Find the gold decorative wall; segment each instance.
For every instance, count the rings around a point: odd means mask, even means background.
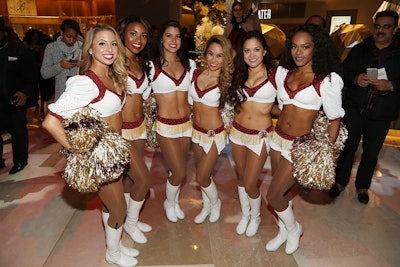
[[[22,16],[20,15],[29,16],[35,16],[37,15],[37,11],[36,4],[35,0],[7,0],[8,14],[11,15],[17,15]]]

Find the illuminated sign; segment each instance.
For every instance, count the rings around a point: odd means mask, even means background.
[[[259,19],[271,19],[272,17],[272,10],[270,9],[262,9],[258,10],[258,15]]]

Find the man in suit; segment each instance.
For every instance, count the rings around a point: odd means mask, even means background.
[[[338,160],[336,171],[336,184],[330,191],[330,196],[334,198],[338,197],[348,184],[356,151],[362,138],[362,154],[360,163],[357,170],[355,184],[357,191],[358,202],[366,204],[370,201],[368,191],[377,162],[379,153],[383,145],[392,120],[396,120],[398,116],[400,107],[400,71],[399,67],[400,55],[400,43],[397,37],[399,15],[394,11],[387,10],[376,13],[373,35],[351,49],[343,64],[344,68],[344,81],[346,89],[343,105],[346,112],[343,120],[348,130],[348,137],[345,147]]]
[[[10,171],[10,175],[16,173],[24,169],[27,164],[28,156],[28,137],[26,111],[28,106],[32,105],[29,97],[32,96],[37,85],[37,75],[35,59],[33,55],[29,50],[15,44],[10,38],[10,29],[6,27],[4,19],[0,17],[0,134],[4,133],[6,131],[11,135],[12,139],[13,166]],[[3,139],[0,135],[0,150],[2,156],[3,154]],[[5,168],[5,160],[0,157],[0,169]]]

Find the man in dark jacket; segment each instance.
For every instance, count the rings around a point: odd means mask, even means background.
[[[28,135],[27,128],[26,109],[30,104],[30,96],[32,96],[37,85],[37,79],[36,64],[32,53],[28,50],[18,46],[11,41],[8,33],[9,29],[5,27],[4,19],[0,17],[0,133],[9,132],[12,138],[12,146],[14,166],[10,169],[10,174],[16,173],[22,170],[27,165],[28,155]],[[3,139],[0,134],[0,154],[3,155]],[[0,157],[0,169],[5,168],[5,160]]]
[[[336,184],[330,191],[330,197],[337,197],[344,188],[348,184],[355,155],[362,136],[362,157],[357,172],[355,184],[359,202],[367,204],[369,200],[368,190],[370,187],[373,174],[377,163],[378,155],[383,145],[390,126],[391,121],[398,117],[400,105],[400,50],[399,41],[395,36],[398,29],[398,23],[399,15],[393,11],[383,11],[377,13],[374,25],[374,34],[353,48],[344,62],[344,79],[346,90],[343,104],[346,114],[343,119],[349,134],[346,145],[339,158],[336,171]]]

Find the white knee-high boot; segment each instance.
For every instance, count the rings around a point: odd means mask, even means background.
[[[209,186],[205,188],[201,188],[205,193],[209,200],[210,204],[210,214],[209,221],[211,222],[215,222],[220,218],[221,201],[218,196],[218,192],[215,184],[213,180],[211,178],[211,182]]]
[[[293,211],[291,205],[289,204],[288,208],[285,210],[281,212],[276,211],[277,214],[284,224],[288,233],[286,242],[286,246],[285,251],[287,254],[291,254],[295,252],[298,248],[300,240],[300,238],[302,234],[302,226],[295,220]]]
[[[261,194],[255,199],[251,199],[253,198],[248,197],[250,205],[250,220],[246,230],[246,236],[250,237],[255,235],[257,233],[261,220],[260,214],[261,200]]]
[[[210,201],[208,197],[204,191],[202,187],[201,188],[201,193],[203,202],[203,206],[201,212],[195,217],[194,222],[197,224],[203,223],[207,217],[210,213],[211,208],[210,203]]]
[[[177,218],[182,220],[183,218],[184,220],[184,213],[180,206],[179,201],[180,190],[180,186],[179,184],[179,188],[176,195],[175,200],[175,211]]]
[[[140,230],[144,233],[150,232],[152,229],[152,228],[149,224],[139,221],[138,221],[137,225]],[[129,211],[129,205],[130,193],[124,193],[125,201],[126,199],[127,208]]]
[[[138,256],[139,252],[136,249],[128,248],[122,245],[121,238],[123,226],[117,229],[115,229],[109,226],[108,223],[109,214],[102,211],[102,217],[104,225],[106,238],[106,261],[110,264],[114,264],[118,265],[122,267],[127,267],[136,266],[138,262],[134,257]]]
[[[277,219],[276,218],[279,229],[279,231],[277,236],[268,242],[267,241],[266,247],[265,247],[267,251],[276,251],[282,244],[286,242],[288,234],[287,230],[284,223],[282,221],[279,217]],[[292,201],[289,201],[289,205],[292,209]]]
[[[238,224],[236,228],[236,232],[240,235],[245,233],[246,231],[247,225],[249,221],[250,217],[250,206],[249,199],[244,187],[238,186],[238,193],[241,207],[242,215],[241,219]]]
[[[184,219],[184,213],[180,207],[179,202],[180,186],[179,184],[179,187],[175,197],[175,203],[174,207],[176,216],[178,219]],[[168,177],[171,177],[172,175],[172,171],[170,170],[169,169]],[[169,181],[167,178],[167,183],[169,183]]]
[[[140,201],[136,201],[131,198],[129,198],[129,203],[127,211],[127,215],[126,220],[124,224],[124,229],[127,234],[131,237],[134,242],[142,244],[147,243],[147,239],[145,235],[143,233],[138,226],[139,214],[142,207],[144,203],[144,200]]]
[[[166,214],[168,220],[172,222],[177,222],[178,218],[176,214],[175,206],[175,202],[178,191],[179,191],[180,185],[176,186],[174,186],[170,183],[168,179],[167,178],[166,187],[166,199],[164,202],[164,207]]]

